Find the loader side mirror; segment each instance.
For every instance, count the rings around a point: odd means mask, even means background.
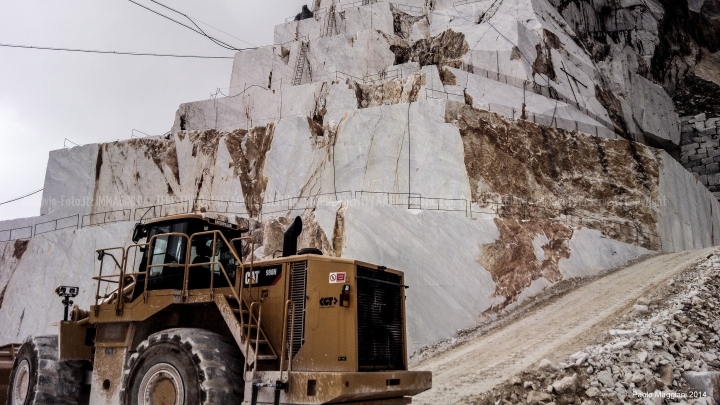
[[[148,232],[147,228],[140,223],[137,223],[135,226],[132,237],[132,242],[137,244],[140,239],[148,236]]]

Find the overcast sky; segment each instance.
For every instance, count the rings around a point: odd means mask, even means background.
[[[133,128],[152,135],[165,133],[171,128],[177,107],[184,102],[206,99],[217,89],[229,87],[232,60],[186,59],[86,54],[53,51],[0,48],[0,203],[42,188],[49,151],[63,148],[65,138],[79,145],[130,138]],[[0,43],[67,48],[194,55],[233,56],[233,52],[216,45],[208,39],[125,0],[0,0]],[[287,17],[296,14],[308,0],[263,0],[257,1],[201,0],[157,0],[162,3],[230,34],[230,36],[201,24],[206,32],[238,48],[250,46],[235,37],[259,46],[272,44],[274,27]],[[0,220],[39,215],[39,194],[32,198],[0,206]],[[135,0],[144,5],[172,14],[147,0]]]

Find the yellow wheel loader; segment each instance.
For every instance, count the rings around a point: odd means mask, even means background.
[[[282,257],[254,262],[254,239],[242,235],[248,230],[204,215],[189,214],[142,221],[135,226],[131,246],[97,250],[99,268],[94,303],[87,312],[76,307],[68,314],[76,288],[62,287],[56,292],[65,298],[66,320],[60,323],[59,335],[30,337],[21,345],[7,346],[0,353],[0,364],[13,364],[7,385],[7,405],[88,405],[331,404],[395,405],[411,403],[411,396],[431,388],[431,373],[407,371],[405,287],[403,272],[353,260],[325,256],[317,249],[296,250],[303,223],[298,216],[284,234]],[[242,261],[244,249],[252,258]]]

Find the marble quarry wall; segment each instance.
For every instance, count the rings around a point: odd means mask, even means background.
[[[316,1],[314,17],[276,26],[274,45],[236,53],[228,90],[220,97],[180,105],[168,136],[83,146],[50,153],[41,216],[0,222],[0,344],[23,339],[26,334],[51,332],[62,308],[51,292],[60,283],[81,285],[80,305],[87,307],[94,292],[94,249],[126,244],[135,221],[193,211],[247,224],[256,243],[255,258],[271,257],[281,245],[283,232],[293,217],[300,214],[306,226],[298,245],[322,249],[323,254],[377,263],[405,271],[408,285],[408,330],[412,352],[472,326],[496,312],[511,308],[559,281],[601,273],[646,254],[700,248],[720,244],[720,204],[702,182],[673,158],[681,144],[681,126],[667,83],[648,74],[662,45],[650,37],[666,31],[667,14],[662,3],[643,2],[631,7],[634,13],[594,5],[541,0],[501,1]],[[605,12],[627,25],[626,34],[607,32]],[[602,22],[604,33],[589,30]]]
[[[688,170],[704,185],[711,191],[716,198],[720,199],[720,117],[707,119],[705,114],[700,114],[696,116],[683,117],[681,153],[681,164]]]
[[[320,248],[325,254],[348,257],[404,269],[411,288],[408,293],[409,334],[414,351],[473,325],[493,311],[514,308],[519,302],[564,279],[597,274],[655,250],[672,251],[713,245],[718,223],[718,202],[666,153],[629,141],[587,136],[507,118],[459,102],[432,100],[364,108],[347,118],[334,130],[322,128],[310,118],[289,117],[250,131],[178,131],[169,139],[134,140],[94,145],[95,159],[74,159],[88,153],[88,147],[53,152],[51,171],[61,178],[84,168],[92,182],[90,198],[97,203],[85,208],[78,227],[36,235],[28,241],[4,242],[1,321],[13,327],[3,330],[0,340],[13,341],[34,330],[49,332],[62,306],[50,295],[54,285],[73,283],[82,286],[80,303],[87,306],[96,286],[89,277],[95,272],[94,249],[125,243],[136,219],[190,211],[222,216],[231,221],[249,221],[257,243],[256,258],[267,257],[281,247],[282,233],[294,215],[302,215],[306,225],[299,246]],[[43,197],[57,200],[79,188],[57,184]],[[57,208],[43,219],[70,214],[74,208]],[[49,295],[47,300],[22,300],[26,293]],[[31,287],[33,277],[42,277],[43,284]],[[626,199],[614,201],[619,189]]]

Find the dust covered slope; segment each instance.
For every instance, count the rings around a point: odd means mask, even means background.
[[[471,338],[463,344],[420,363],[416,368],[433,371],[433,390],[415,397],[414,404],[444,404],[465,403],[464,398],[476,396],[493,388],[545,358],[555,359],[573,353],[603,333],[616,318],[634,304],[637,299],[666,284],[667,280],[713,252],[713,248],[702,250],[655,256],[605,276],[530,310],[526,315],[488,333]]]

